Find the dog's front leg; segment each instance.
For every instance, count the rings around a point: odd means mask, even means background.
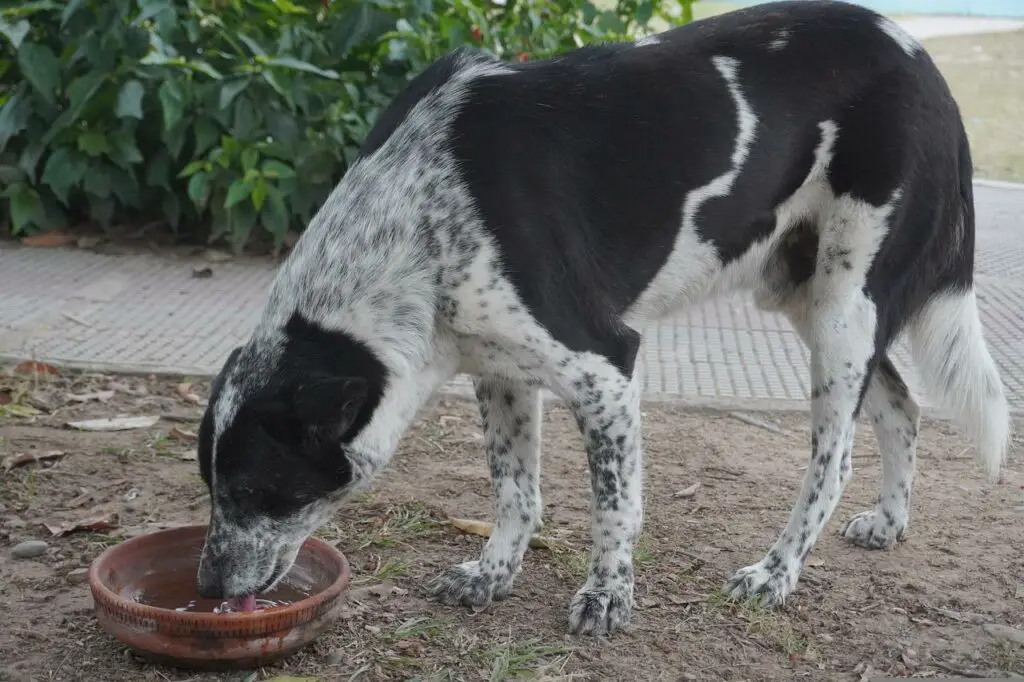
[[[496,518],[493,531],[485,545],[480,559],[452,567],[433,580],[430,586],[431,595],[447,604],[481,606],[494,599],[501,599],[508,595],[518,572],[531,535],[540,527],[541,508],[539,484],[541,420],[541,403],[539,391],[522,382],[486,376],[474,383],[483,423],[486,448],[492,483],[496,496]]]

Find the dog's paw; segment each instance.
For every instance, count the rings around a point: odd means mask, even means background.
[[[793,588],[795,580],[790,571],[783,563],[769,571],[762,562],[738,570],[729,580],[723,588],[724,596],[733,601],[753,601],[761,606],[770,608],[784,605],[786,599]]]
[[[628,585],[622,585],[598,589],[585,586],[576,593],[570,603],[569,614],[569,629],[572,634],[595,635],[609,635],[627,626],[630,622],[633,602],[631,591]]]
[[[890,549],[905,537],[906,521],[898,518],[893,514],[884,510],[875,509],[857,514],[848,521],[842,532],[843,537],[855,545],[868,549]]]
[[[484,571],[479,561],[471,561],[447,569],[428,584],[427,588],[431,598],[451,606],[459,605],[481,607],[492,601],[505,598],[511,590],[511,581]]]

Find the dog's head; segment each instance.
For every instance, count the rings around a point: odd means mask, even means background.
[[[347,447],[369,422],[380,399],[386,377],[384,367],[367,347],[344,334],[329,332],[295,315],[285,329],[285,341],[263,351],[255,341],[232,352],[212,386],[210,399],[198,433],[199,470],[210,491],[211,516],[196,582],[201,596],[215,598],[238,598],[266,591],[290,570],[302,542],[332,514],[346,494],[361,482]]]

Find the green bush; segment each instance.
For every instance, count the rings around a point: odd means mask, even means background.
[[[545,57],[582,44],[643,34],[654,17],[665,17],[665,0],[621,0],[601,10],[587,0],[509,0],[507,5],[484,4],[488,0],[253,0],[25,0],[0,3],[0,185],[0,218],[15,235],[79,224],[164,224],[182,239],[226,243],[239,250],[258,234],[278,250],[288,230],[300,231],[345,170],[383,105],[432,60],[461,44],[474,44],[508,60]]]

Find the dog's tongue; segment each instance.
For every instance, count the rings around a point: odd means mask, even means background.
[[[229,599],[229,604],[233,610],[246,613],[255,611],[255,605],[256,599],[254,594],[250,594],[242,597],[236,597]]]

